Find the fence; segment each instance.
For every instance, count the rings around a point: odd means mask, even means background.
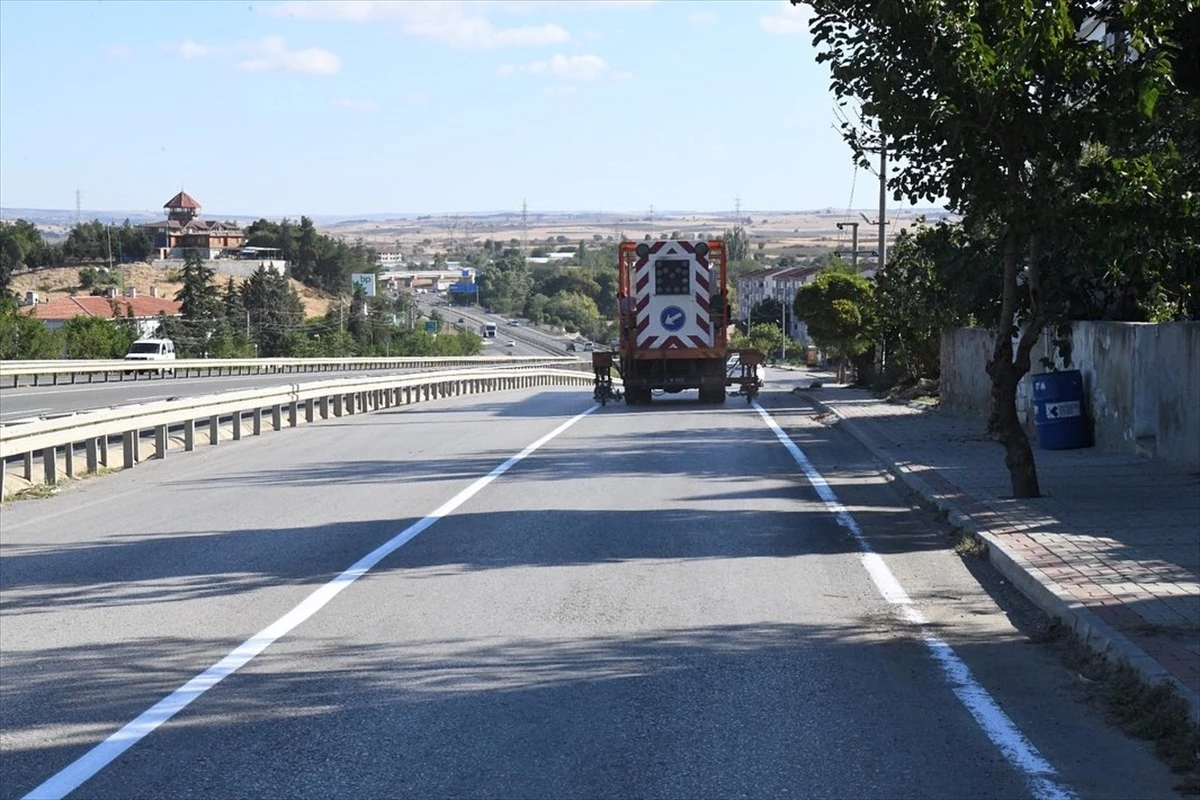
[[[273,431],[298,426],[301,417],[306,422],[423,402],[444,397],[554,385],[591,386],[594,378],[590,371],[535,367],[512,369],[477,369],[363,378],[351,378],[220,393],[98,410],[48,419],[38,419],[0,427],[0,461],[7,467],[11,461],[20,461],[26,481],[34,481],[36,457],[42,460],[42,481],[53,486],[61,475],[76,477],[76,456],[82,451],[84,470],[91,475],[114,464],[110,459],[110,445],[115,441],[122,451],[119,465],[130,469],[140,461],[143,435],[153,438],[153,459],[166,458],[173,429],[181,434],[183,451],[195,449],[198,423],[207,428],[208,445],[219,444],[223,425],[228,424],[232,441],[262,433],[266,419]]]

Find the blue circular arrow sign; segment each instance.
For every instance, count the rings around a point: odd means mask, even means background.
[[[677,306],[672,305],[663,309],[660,315],[660,321],[662,328],[670,332],[676,332],[680,330],[684,327],[686,320],[686,316],[684,310]]]

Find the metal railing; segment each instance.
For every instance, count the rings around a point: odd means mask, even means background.
[[[15,388],[25,379],[33,386],[68,383],[153,378],[232,375],[279,374],[357,370],[411,369],[477,365],[522,365],[568,363],[573,359],[551,356],[471,356],[467,357],[327,358],[182,359],[171,361],[84,360],[0,361],[0,381]]]
[[[11,462],[20,462],[25,480],[34,482],[34,458],[41,457],[43,482],[54,486],[62,475],[71,479],[77,475],[76,456],[82,451],[84,469],[89,475],[114,466],[132,468],[142,459],[143,439],[153,438],[151,459],[164,459],[171,448],[172,431],[177,431],[183,451],[195,449],[198,429],[209,445],[218,445],[227,426],[230,440],[263,433],[265,419],[274,431],[317,420],[424,402],[445,397],[551,385],[592,386],[591,372],[546,367],[500,369],[485,368],[363,378],[349,378],[227,392],[130,405],[12,423],[0,427],[0,462],[6,470]],[[110,459],[110,447],[114,442],[122,451],[118,462]]]

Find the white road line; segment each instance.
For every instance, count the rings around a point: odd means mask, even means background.
[[[600,406],[593,405],[585,411],[568,420],[474,482],[422,519],[406,528],[356,562],[329,582],[319,588],[282,617],[253,636],[216,663],[192,679],[25,795],[24,800],[45,800],[62,798],[86,782],[127,750],[225,678],[243,666],[326,605],[339,593],[368,572],[382,560],[460,506],[501,475]]]
[[[1057,771],[1025,736],[972,674],[966,663],[962,661],[948,644],[929,630],[927,621],[883,559],[873,550],[856,521],[838,499],[834,491],[798,447],[756,400],[753,406],[796,462],[840,526],[847,530],[859,546],[862,562],[872,581],[887,602],[900,607],[903,618],[918,627],[924,642],[956,696],[1008,762],[1026,778],[1036,800],[1071,800],[1076,796],[1072,790],[1056,781]]]

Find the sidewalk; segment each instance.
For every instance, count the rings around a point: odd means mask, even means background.
[[[1190,703],[1193,719],[1200,722],[1200,477],[1159,462],[1090,448],[1060,451],[1035,450],[1042,499],[1013,500],[1002,447],[987,436],[983,419],[886,402],[863,390],[831,387],[805,390],[804,395],[837,417],[837,424],[861,442],[904,483],[947,513],[952,523],[986,541],[991,562],[1041,608],[1064,622],[1093,647],[1130,664],[1152,683],[1167,680],[1175,684]]]

